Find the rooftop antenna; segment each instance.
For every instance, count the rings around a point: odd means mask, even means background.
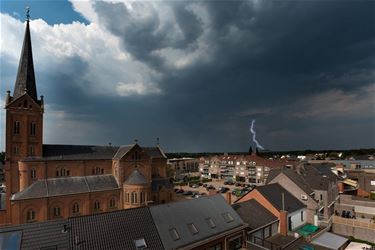
[[[26,21],[29,22],[30,20],[30,13],[29,15],[30,11],[30,7],[28,5],[26,8]]]

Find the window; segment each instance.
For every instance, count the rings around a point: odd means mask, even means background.
[[[19,121],[15,121],[14,124],[13,129],[13,133],[16,134],[20,134],[20,122]]]
[[[144,203],[145,199],[145,195],[144,192],[140,192],[140,203]]]
[[[191,234],[197,234],[198,232],[198,231],[194,224],[192,223],[188,224],[187,225],[187,226]]]
[[[234,220],[234,218],[227,212],[225,213],[222,214],[222,215],[224,219],[227,223],[233,222]]]
[[[142,239],[138,239],[134,241],[136,248],[136,250],[142,250],[147,248],[147,245],[144,238],[140,238]]]
[[[208,248],[210,250],[222,250],[223,248],[222,247],[222,243],[219,243],[215,245]]]
[[[215,228],[216,226],[216,225],[211,218],[207,218],[206,221],[208,225],[212,228]]]
[[[31,136],[35,136],[36,134],[36,123],[35,122],[31,122],[30,125],[30,131],[29,131]]]
[[[169,231],[171,238],[175,241],[179,240],[180,238],[180,237],[176,229],[175,228],[171,228]]]
[[[36,171],[34,168],[30,170],[30,173],[31,179],[36,179]]]
[[[29,156],[34,156],[35,152],[35,149],[33,145],[30,145],[29,148]]]
[[[92,174],[95,175],[105,174],[104,173],[104,169],[99,167],[96,167],[96,168],[92,170]]]
[[[99,211],[100,209],[100,202],[96,200],[94,203],[94,211]]]
[[[301,221],[304,221],[304,214],[302,210],[301,213]]]
[[[54,207],[53,210],[53,215],[54,217],[58,217],[61,216],[61,212],[60,207]]]
[[[323,197],[321,193],[320,196],[320,200],[323,200]]]
[[[130,201],[130,193],[127,192],[125,196],[125,200],[128,204]]]
[[[112,208],[116,208],[117,207],[116,204],[116,200],[113,198],[112,198],[109,203],[109,207]]]
[[[136,192],[132,192],[131,201],[132,204],[137,203],[137,193]]]
[[[19,148],[16,144],[13,148],[13,153],[16,155],[20,154],[19,153]]]
[[[36,220],[36,212],[33,210],[31,209],[27,211],[27,222],[31,222]]]
[[[78,214],[80,212],[80,208],[78,203],[77,202],[73,204],[72,210],[73,214]]]
[[[70,176],[70,170],[66,170],[65,168],[60,168],[56,169],[56,177],[59,177]]]

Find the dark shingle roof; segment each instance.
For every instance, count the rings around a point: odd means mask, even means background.
[[[36,223],[25,224],[17,226],[6,227],[0,228],[0,237],[5,236],[11,232],[21,232],[21,238],[22,236],[21,245],[21,249],[29,250],[34,249],[41,249],[45,247],[51,247],[56,246],[57,249],[69,249],[69,234],[63,232],[64,225],[69,225],[67,220],[55,220],[51,221]],[[0,241],[0,248],[3,249],[1,243]],[[15,249],[14,247],[10,249]]]
[[[278,218],[266,209],[254,199],[253,199],[246,201],[233,204],[232,206],[245,223],[247,223],[250,229],[252,230],[263,226],[274,221],[278,220]]]
[[[30,157],[25,159],[26,161],[39,160],[47,161],[50,160],[111,160],[117,151],[119,147],[109,146],[104,146],[82,145],[49,145],[43,144],[43,158]]]
[[[246,225],[238,215],[221,195],[215,195],[189,200],[187,200],[150,207],[151,213],[160,237],[163,243],[165,249],[176,249],[193,243],[228,231],[232,229],[245,227]],[[193,234],[189,229],[187,225],[193,223],[198,232]],[[178,235],[179,239],[175,240],[170,236],[173,234],[173,229],[175,229]],[[226,221],[225,216],[227,216],[233,220]],[[215,227],[210,226],[209,218],[211,220],[214,226]]]
[[[135,169],[125,181],[124,183],[130,185],[141,185],[150,183],[150,181],[137,169]]]
[[[143,147],[143,149],[146,153],[147,154],[152,158],[167,158],[160,148],[158,147]]]
[[[282,193],[284,193],[284,205],[285,205],[284,209],[290,213],[306,207],[306,206],[291,194],[279,184],[277,183],[272,183],[274,184],[270,184],[256,187],[256,190],[262,194],[274,207],[280,211],[281,209],[282,211]]]
[[[169,179],[153,179],[152,182],[151,186],[152,188],[152,192],[157,192],[161,189],[159,188],[165,187],[166,189],[170,189],[172,188],[172,184],[170,183]]]
[[[70,222],[72,228],[70,236],[71,245],[71,249],[89,250],[102,249],[136,249],[134,241],[143,238],[147,245],[147,249],[164,249],[148,207],[141,207],[141,208],[122,210],[109,213],[105,213],[87,216],[74,217],[70,218]]]
[[[284,168],[280,169],[272,169],[269,173],[268,177],[267,178],[267,184],[269,183],[281,173],[285,174],[288,177],[308,195],[312,193],[313,191],[309,185],[308,185],[303,177],[304,176],[299,175],[295,170],[287,168]]]
[[[330,187],[329,184],[333,182],[334,183],[336,182],[338,177],[331,171],[332,164],[305,164],[300,166],[295,169],[285,168],[279,169],[275,169],[271,170],[269,174],[267,179],[267,183],[269,183],[277,176],[281,173],[285,174],[288,177],[297,185],[304,191],[308,194],[310,194],[315,190],[326,190]]]
[[[94,175],[96,176],[75,177],[55,178],[49,179],[39,180],[35,182],[22,191],[17,193],[13,195],[12,200],[30,199],[37,198],[45,197],[49,197],[72,194],[79,193],[84,193],[100,191],[118,189],[119,187],[117,181],[113,175]]]

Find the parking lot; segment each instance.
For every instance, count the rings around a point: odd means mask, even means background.
[[[240,197],[233,194],[231,193],[235,190],[237,190],[237,195],[243,194],[252,189],[243,185],[244,186],[239,186],[239,184],[231,184],[233,185],[224,184],[224,180],[215,180],[211,182],[204,183],[205,186],[194,185],[188,186],[189,185],[183,186],[175,185],[174,189],[177,190],[175,197],[175,200],[180,200],[197,198],[209,194],[209,192],[206,188],[210,186],[215,188],[216,189],[211,189],[211,193],[220,193],[225,197],[229,192],[231,195],[231,199],[232,203]],[[227,188],[227,191],[222,190]],[[243,190],[242,192],[241,194],[241,190]]]

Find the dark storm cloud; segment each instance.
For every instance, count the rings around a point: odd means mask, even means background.
[[[309,148],[337,148],[374,147],[375,105],[373,98],[375,45],[374,1],[170,1],[161,3],[142,1],[133,3],[131,11],[122,3],[95,2],[95,8],[101,25],[120,39],[123,49],[137,60],[146,64],[160,74],[159,79],[152,79],[160,85],[163,94],[153,95],[118,96],[113,88],[113,95],[94,95],[90,90],[97,79],[87,78],[88,64],[79,56],[66,59],[40,73],[38,93],[49,93],[44,97],[51,109],[64,111],[64,119],[69,120],[73,129],[76,123],[85,122],[94,126],[77,127],[85,136],[85,141],[75,143],[102,143],[127,144],[138,138],[142,144],[153,144],[156,137],[160,137],[163,146],[169,151],[247,151],[250,140],[249,127],[252,119],[256,119],[257,140],[266,148],[281,150]],[[181,56],[176,51],[188,56],[196,51],[198,58],[192,63],[180,68],[169,65],[165,57]],[[46,110],[46,117],[52,121],[53,117]],[[58,138],[53,138],[50,142],[59,143]],[[205,58],[198,56],[207,53]]]
[[[374,82],[374,9],[375,5],[373,1],[263,1],[256,2],[246,1],[213,1],[195,2],[206,11],[210,25],[205,27],[199,17],[188,6],[190,2],[184,2],[171,3],[176,23],[184,35],[178,38],[172,37],[175,28],[161,25],[157,10],[151,8],[150,15],[142,22],[132,19],[129,11],[123,4],[97,3],[96,9],[100,19],[109,30],[122,39],[124,47],[136,58],[152,66],[163,63],[162,58],[158,58],[153,52],[163,48],[175,48],[186,49],[193,44],[198,44],[200,36],[207,32],[204,42],[210,45],[213,51],[210,62],[197,62],[187,68],[171,71],[167,68],[157,67],[163,74],[162,86],[167,96],[157,101],[161,109],[168,109],[167,115],[162,118],[175,123],[183,135],[191,135],[193,139],[183,148],[170,146],[176,150],[191,150],[204,148],[215,150],[237,150],[246,149],[249,138],[248,129],[251,119],[259,117],[258,128],[260,138],[269,148],[286,149],[305,147],[335,147],[374,146],[374,120],[367,118],[374,114],[374,110],[368,110],[370,116],[358,118],[361,122],[367,120],[367,125],[362,125],[360,133],[356,124],[351,128],[351,117],[336,118],[336,122],[315,117],[297,118],[288,113],[295,103],[307,109],[300,100],[313,94],[318,95],[334,89],[340,89],[344,91],[355,91]],[[168,144],[175,145],[174,135],[169,135]],[[335,131],[348,131],[341,138]],[[312,140],[310,136],[318,135]],[[249,115],[243,115],[247,110]]]

